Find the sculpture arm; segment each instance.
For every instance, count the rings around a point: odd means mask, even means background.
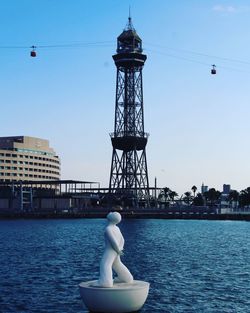
[[[120,255],[122,251],[120,249],[117,241],[111,229],[106,229],[105,234],[105,235],[109,242],[111,246],[116,252],[116,253]]]
[[[121,245],[123,251],[124,244],[125,242],[123,236],[121,236]]]

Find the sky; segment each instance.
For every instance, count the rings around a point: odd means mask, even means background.
[[[250,186],[250,145],[248,140],[250,129],[250,2],[241,0],[223,1],[177,0],[70,0],[0,0],[0,69],[1,83],[0,136],[22,135],[48,139],[61,159],[61,178],[100,182],[102,187],[108,187],[110,171],[112,148],[109,133],[113,132],[114,122],[116,71],[112,58],[116,48],[116,39],[126,26],[130,6],[133,25],[141,38],[147,59],[143,71],[145,131],[150,133],[146,151],[150,186],[154,186],[155,176],[159,187],[169,187],[180,195],[195,185],[200,189],[201,183],[221,190],[224,183],[239,191]],[[32,45],[36,46],[37,57],[32,59],[29,55]],[[210,75],[211,64],[216,64],[217,75]]]

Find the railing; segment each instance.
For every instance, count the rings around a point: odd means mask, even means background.
[[[120,131],[116,132],[110,133],[110,137],[112,138],[129,137],[134,137],[147,138],[149,137],[149,133],[148,133],[141,131]]]

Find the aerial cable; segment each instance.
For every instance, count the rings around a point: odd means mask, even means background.
[[[113,41],[102,41],[98,42],[81,42],[69,44],[63,44],[45,45],[39,45],[36,47],[41,48],[58,48],[71,47],[75,48],[80,47],[89,47],[87,46],[94,47],[111,46],[113,43]]]
[[[66,44],[56,44],[48,45],[44,45],[20,46],[0,46],[0,49],[32,49],[30,52],[30,56],[32,57],[36,57],[37,55],[37,49],[41,49],[46,48],[44,49],[57,48],[93,48],[91,47],[100,48],[113,46],[114,42],[112,41],[96,41],[94,42],[78,42]]]
[[[172,58],[179,59],[185,61],[191,62],[207,66],[211,67],[211,63],[208,63],[192,59],[185,57],[175,55],[161,51],[149,49],[144,49],[144,50],[158,54],[164,55]],[[246,73],[250,73],[250,71],[247,71],[240,69],[229,67],[228,66],[216,65],[217,68],[220,68],[232,71],[236,71]],[[216,64],[212,64],[212,66],[214,65]]]
[[[40,49],[41,48],[49,49],[50,48],[74,48],[95,47],[109,47],[114,45],[114,41],[112,40],[108,40],[110,41],[105,41],[83,42],[79,42],[62,44],[40,45],[25,46],[21,45],[20,46],[16,45],[11,46],[1,46],[0,44],[0,49],[27,49],[35,47]],[[210,55],[205,53],[198,52],[190,50],[174,48],[162,45],[150,43],[145,42],[146,46],[158,47],[159,48],[170,50],[182,53],[186,53],[204,57],[221,60],[224,61],[234,62],[243,64],[250,65],[250,62],[242,60],[237,59],[218,56],[214,55]],[[188,58],[180,56],[176,56],[179,58],[187,59],[188,61]],[[175,57],[173,54],[170,56]],[[160,54],[160,51],[156,52]],[[166,52],[161,52],[166,54]],[[199,63],[203,63],[201,62],[196,62]]]
[[[147,45],[156,47],[164,49],[171,50],[178,52],[182,52],[196,55],[201,56],[208,57],[210,58],[222,60],[232,62],[240,63],[250,65],[250,62],[242,60],[230,58],[223,57],[219,56],[211,55],[199,52],[197,52],[190,50],[181,49],[173,48],[166,46],[156,44],[148,43],[144,43]]]
[[[164,52],[156,50],[148,49],[144,49],[144,50],[155,53],[168,56],[174,58],[183,60],[196,63],[208,66],[210,66],[210,63],[206,63],[201,61],[193,60],[195,59],[190,59],[186,57],[179,56]]]
[[[199,64],[211,67],[211,62],[208,63],[191,58],[182,55],[178,55],[164,51],[165,50],[171,50],[174,52],[184,53],[192,55],[214,59],[218,59],[218,60],[237,63],[239,64],[250,65],[250,62],[245,61],[237,59],[222,57],[189,50],[172,48],[170,47],[157,44],[149,43],[146,42],[146,50],[155,53],[165,55],[169,57],[178,59]],[[30,52],[30,56],[35,57],[38,49],[64,48],[92,48],[92,47],[96,48],[111,47],[115,45],[113,39],[108,41],[102,41],[84,42],[78,41],[80,42],[76,42],[61,44],[42,45],[22,46],[24,45],[2,46],[0,44],[0,49],[32,49]],[[220,65],[220,66],[216,65],[217,68],[223,68],[229,70],[237,71],[242,72],[249,73],[249,71],[245,71],[243,70]],[[161,51],[157,50],[148,49],[147,46],[157,47],[164,50]]]
[[[99,46],[105,46],[107,45],[112,46],[110,45],[115,43],[112,41],[96,41],[94,42],[80,42],[64,44],[60,44],[42,45],[37,45],[34,47],[39,48],[55,48],[74,47],[79,47],[94,46],[92,47]],[[24,49],[33,48],[34,45],[30,46],[1,46],[0,44],[0,49]]]

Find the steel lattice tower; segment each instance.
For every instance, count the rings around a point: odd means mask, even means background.
[[[117,68],[116,89],[115,114],[114,131],[111,135],[113,150],[111,167],[109,188],[111,192],[132,198],[138,202],[138,200],[149,200],[149,187],[146,156],[146,147],[148,136],[144,131],[143,91],[142,78],[142,70],[147,57],[142,52],[142,41],[136,32],[129,17],[128,23],[125,29],[117,39],[117,54],[113,55],[114,62]]]

